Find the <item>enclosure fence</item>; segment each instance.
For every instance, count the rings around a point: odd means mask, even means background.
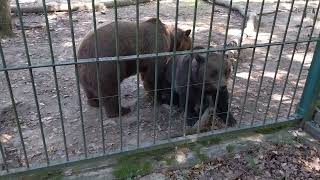
[[[304,1],[303,12],[298,26],[297,34],[294,40],[287,40],[287,34],[290,29],[289,27],[294,9],[295,0],[292,0],[286,21],[284,34],[282,40],[276,42],[272,41],[277,23],[280,1],[276,1],[273,21],[267,43],[259,43],[258,38],[266,0],[262,0],[257,21],[257,27],[253,44],[243,44],[246,25],[249,15],[248,9],[250,1],[247,0],[244,12],[240,38],[235,46],[230,46],[228,40],[229,26],[234,0],[229,0],[223,44],[218,47],[209,46],[213,38],[214,14],[217,6],[214,0],[212,2],[211,16],[208,20],[209,28],[208,40],[205,49],[193,49],[195,38],[198,7],[198,0],[194,1],[193,16],[193,22],[191,39],[192,43],[191,50],[177,51],[177,38],[179,15],[179,0],[176,1],[175,13],[174,44],[172,52],[158,52],[158,33],[159,22],[156,23],[156,53],[146,54],[140,54],[139,43],[140,16],[139,11],[140,7],[139,0],[136,1],[136,54],[128,56],[120,56],[118,26],[119,21],[118,14],[117,0],[114,0],[114,15],[116,43],[116,57],[98,57],[98,39],[95,0],[92,0],[92,19],[95,43],[96,58],[90,59],[78,59],[77,55],[73,15],[70,0],[67,0],[70,31],[72,46],[73,58],[56,61],[54,54],[46,1],[42,0],[45,22],[51,62],[32,63],[28,47],[28,42],[19,0],[16,1],[18,20],[21,30],[25,52],[28,64],[12,65],[7,64],[7,59],[4,52],[3,41],[0,41],[0,55],[1,59],[0,72],[4,74],[10,98],[20,144],[22,151],[23,162],[20,167],[11,167],[9,162],[4,142],[0,141],[0,148],[3,164],[1,175],[30,172],[50,167],[61,167],[74,164],[125,153],[130,153],[149,150],[155,148],[164,147],[179,143],[192,142],[202,138],[214,137],[221,134],[253,129],[270,125],[310,119],[312,115],[314,99],[319,91],[320,85],[320,36],[313,36],[317,21],[320,4],[320,0],[316,7],[309,37],[304,39],[300,37],[309,0]],[[228,102],[228,108],[226,122],[226,126],[221,129],[214,129],[213,122],[208,132],[202,132],[199,122],[195,134],[190,134],[186,125],[189,96],[191,83],[191,63],[189,63],[186,101],[181,128],[182,132],[181,136],[173,135],[171,127],[174,120],[173,112],[175,83],[171,83],[170,106],[168,121],[167,137],[163,139],[156,139],[159,112],[158,107],[158,80],[158,59],[162,57],[173,56],[172,70],[172,82],[175,82],[175,70],[176,56],[197,53],[206,54],[205,65],[207,67],[209,53],[220,52],[223,58],[230,50],[236,53],[231,79],[232,84],[229,88],[230,96]],[[155,58],[155,85],[153,107],[153,117],[148,117],[153,120],[152,132],[153,141],[143,142],[140,138],[141,112],[140,108],[141,100],[140,78],[139,73],[136,74],[137,101],[136,118],[137,138],[135,147],[127,147],[124,141],[123,118],[121,114],[121,105],[122,97],[121,92],[120,61],[136,61],[137,73],[139,70],[140,61],[147,58]],[[17,105],[12,86],[10,72],[18,71],[27,70],[31,80],[32,90],[41,137],[42,150],[45,156],[45,163],[32,163],[28,157],[26,140],[21,124],[21,119],[17,110]],[[63,139],[64,155],[56,160],[50,160],[47,144],[48,137],[44,130],[40,104],[37,93],[34,70],[42,68],[52,68],[54,79],[54,85],[58,106],[61,131],[60,135]],[[83,111],[84,107],[79,80],[79,64],[96,64],[98,88],[98,100],[99,104],[98,117],[101,127],[102,152],[93,154],[88,151],[88,135],[85,129]],[[81,125],[82,151],[82,156],[71,157],[69,149],[65,124],[65,118],[56,68],[63,66],[74,66],[77,97]],[[110,151],[107,148],[104,120],[108,118],[103,115],[102,98],[109,98],[101,96],[100,71],[101,63],[106,63],[114,60],[117,65],[117,70],[119,113],[117,123],[119,130],[118,136],[120,143],[118,150]],[[235,89],[242,50],[252,49],[252,53],[246,57],[249,61],[248,77],[246,77],[244,86],[245,92],[235,127],[228,127],[232,104],[235,98]],[[254,122],[257,118],[258,104],[263,102],[261,98],[266,68],[271,47],[280,47],[271,83],[270,91],[267,95],[266,110],[260,122]],[[253,111],[251,118],[245,117],[250,82],[252,78],[253,63],[256,58],[256,48],[267,48],[262,68],[262,73],[259,77],[255,101],[252,105]],[[280,64],[283,58],[283,52],[287,45],[292,45],[293,48],[280,90],[280,95],[278,107],[273,118],[268,118],[268,114],[271,110],[272,98],[280,69]],[[293,91],[289,100],[289,107],[285,116],[280,115],[280,110],[285,98],[285,92],[289,84],[290,71],[293,67],[295,55],[299,44],[306,44],[303,54],[300,67],[296,67],[298,71],[297,78],[293,84]],[[302,94],[296,109],[294,103],[308,52],[312,43],[317,43]],[[203,76],[200,107],[199,121],[203,112],[206,79],[206,67]],[[217,106],[220,92],[217,88],[212,117],[214,122],[217,113]],[[156,18],[161,20],[160,15],[160,1],[156,0]],[[224,60],[220,65],[218,87],[223,75]],[[248,121],[247,125],[242,123]]]

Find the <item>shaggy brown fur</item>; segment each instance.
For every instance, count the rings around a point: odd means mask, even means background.
[[[117,64],[116,61],[108,62],[99,62],[100,72],[101,98],[108,117],[115,117],[119,115],[118,104],[119,106],[118,97]],[[97,28],[97,57],[111,57],[116,56],[116,38],[115,29],[116,25],[114,22],[109,24],[104,24]],[[87,96],[89,105],[96,107],[98,106],[98,100],[97,71],[95,63],[79,65],[80,82]],[[132,22],[120,22],[118,24],[118,32],[119,36],[118,40],[119,54],[121,56],[133,55],[136,54],[136,24]],[[142,54],[155,53],[156,23],[157,19],[153,18],[139,24],[139,53]],[[167,52],[172,50],[173,33],[171,28],[164,24],[159,20],[158,24],[159,24],[158,30],[159,34],[158,41],[158,52]],[[83,39],[78,49],[78,59],[96,58],[94,31],[90,31]],[[140,72],[144,81],[144,85],[147,90],[152,90],[154,85],[154,58],[147,59],[141,59],[139,69]],[[136,74],[136,60],[127,60],[119,62],[120,68],[120,81],[132,75]],[[191,44],[189,36],[190,30],[184,31],[180,29],[178,30],[177,45],[178,49],[181,50],[188,49]],[[165,63],[165,57],[159,58],[159,74],[162,70]],[[122,107],[121,110],[122,114],[130,113],[130,109]]]

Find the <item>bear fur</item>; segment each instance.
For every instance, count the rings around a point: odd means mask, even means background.
[[[103,24],[97,28],[97,55],[95,48],[96,45],[94,32],[93,30],[87,34],[81,42],[77,52],[78,59],[86,59],[100,57],[112,57],[116,56],[116,36],[115,32],[116,26],[115,22],[107,24]],[[117,117],[119,114],[117,68],[117,61],[99,62],[101,102],[104,107],[108,117]],[[88,63],[86,64],[79,64],[79,74],[80,82],[85,92],[88,99],[88,104],[95,107],[99,107],[98,98],[98,93],[97,74],[96,63]],[[136,23],[132,22],[118,21],[118,37],[119,56],[136,55]],[[156,24],[157,20],[156,18],[152,18],[139,24],[139,53],[144,54],[155,53]],[[167,52],[172,50],[172,43],[174,36],[171,28],[164,24],[159,19],[158,24],[158,52]],[[146,89],[152,90],[154,83],[154,58],[147,58],[145,59],[140,59],[139,69]],[[126,78],[137,73],[136,70],[136,60],[122,60],[119,62],[120,74],[120,82]],[[177,37],[178,41],[177,45],[180,49],[178,50],[190,49],[191,45],[191,41],[189,37],[190,30],[185,31],[178,29]],[[165,63],[165,57],[159,57],[159,73],[161,73]],[[125,114],[130,112],[130,108],[121,107],[121,114]]]
[[[173,104],[178,106],[181,111],[184,111],[186,102],[189,63],[191,62],[191,70],[189,96],[187,114],[187,125],[192,126],[198,121],[200,109],[195,108],[200,106],[201,102],[202,86],[204,71],[207,66],[204,96],[203,107],[204,111],[209,105],[209,99],[210,97],[214,103],[216,98],[217,89],[220,89],[217,106],[217,116],[226,122],[228,108],[229,96],[227,85],[227,81],[230,76],[232,64],[228,58],[222,57],[222,53],[214,52],[208,54],[208,61],[205,67],[205,54],[203,56],[197,53],[185,55],[177,55],[175,61],[175,73],[173,99]],[[162,94],[160,102],[170,104],[170,89],[172,82],[172,68],[173,58],[171,57],[168,62],[165,75],[166,83],[165,85],[169,90]],[[220,83],[218,88],[220,68],[222,61],[225,61],[224,64],[223,72]],[[236,121],[230,112],[228,125],[232,126],[235,125]],[[199,49],[202,47],[197,47],[194,49]]]

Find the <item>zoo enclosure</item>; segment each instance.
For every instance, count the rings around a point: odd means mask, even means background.
[[[258,127],[290,121],[294,121],[303,119],[308,120],[312,114],[314,98],[319,91],[320,83],[320,73],[318,70],[320,66],[320,43],[317,43],[303,95],[302,95],[296,112],[292,113],[293,103],[300,78],[297,79],[291,101],[287,116],[283,117],[279,117],[280,108],[283,100],[284,92],[288,84],[288,79],[298,43],[306,43],[306,47],[298,76],[300,77],[308,50],[311,43],[320,41],[319,37],[312,37],[317,19],[319,8],[319,3],[316,10],[310,37],[306,39],[301,40],[300,35],[301,29],[308,4],[308,0],[305,3],[303,14],[295,41],[287,41],[286,36],[289,26],[291,15],[295,1],[293,0],[291,3],[283,40],[278,42],[272,42],[272,36],[276,22],[280,0],[277,3],[268,43],[257,43],[261,21],[261,15],[258,19],[254,44],[244,45],[242,43],[247,18],[244,18],[240,37],[235,46],[228,46],[227,38],[229,29],[229,24],[232,4],[232,0],[229,3],[228,15],[225,32],[224,42],[222,46],[215,48],[210,47],[210,43],[212,38],[212,31],[214,11],[216,4],[212,2],[212,11],[210,21],[210,27],[207,48],[204,50],[194,50],[180,52],[176,51],[176,38],[173,52],[146,54],[140,54],[137,47],[136,55],[128,56],[120,56],[81,60],[77,59],[70,0],[68,0],[70,31],[71,32],[74,61],[56,62],[54,56],[50,31],[50,26],[46,6],[46,2],[43,0],[46,28],[51,58],[51,63],[47,64],[32,64],[28,52],[28,44],[23,24],[23,20],[18,0],[16,0],[20,25],[22,28],[22,35],[28,62],[27,66],[7,66],[2,46],[0,40],[0,53],[2,61],[2,65],[0,71],[4,72],[12,103],[21,144],[25,161],[24,167],[20,168],[11,168],[7,165],[6,158],[6,150],[0,141],[0,148],[4,166],[2,174],[7,174],[35,170],[46,167],[59,166],[102,157],[128,152],[140,151],[176,143],[192,141],[199,138],[209,137],[223,133],[227,133],[242,130],[248,130]],[[266,114],[260,123],[254,123],[255,114],[253,114],[251,122],[247,125],[241,127],[241,122],[243,118],[244,109],[242,109],[238,125],[234,128],[226,128],[219,130],[213,130],[209,132],[200,133],[200,126],[197,127],[197,134],[191,135],[187,135],[185,124],[183,127],[183,133],[181,137],[172,137],[170,127],[168,131],[168,138],[164,140],[157,140],[154,135],[153,142],[140,144],[139,137],[139,121],[140,119],[139,108],[137,110],[137,121],[138,131],[136,148],[129,148],[123,147],[122,138],[122,117],[119,115],[120,143],[121,145],[118,151],[110,152],[106,152],[104,141],[105,136],[102,129],[102,133],[103,153],[91,155],[87,153],[86,135],[84,131],[82,109],[82,100],[80,94],[80,88],[78,76],[77,64],[94,63],[98,66],[102,62],[108,61],[135,60],[138,65],[140,59],[151,57],[175,56],[177,55],[195,53],[207,53],[218,51],[224,54],[232,50],[237,52],[236,57],[237,60],[234,67],[231,90],[231,96],[229,102],[229,108],[232,102],[236,76],[239,63],[239,57],[243,50],[251,48],[253,52],[249,58],[250,63],[243,105],[242,108],[245,106],[252,68],[252,64],[255,58],[255,49],[261,47],[267,47],[267,51],[258,91],[257,99],[254,105],[255,111],[259,100],[268,54],[271,46],[280,46],[279,55],[267,107],[268,111],[280,64],[282,57],[282,51],[286,45],[293,45],[293,50],[292,55],[281,93],[279,107],[273,121],[268,121]],[[23,69],[28,70],[31,78],[32,86],[38,117],[42,143],[46,159],[46,164],[35,165],[30,166],[24,142],[24,136],[20,126],[20,120],[16,108],[16,104],[10,79],[9,72]],[[36,87],[34,81],[33,69],[51,67],[54,74],[55,86],[59,109],[65,152],[65,159],[58,162],[51,162],[47,151],[46,142],[46,136],[42,126],[42,122]],[[74,65],[76,76],[80,114],[80,118],[82,123],[82,129],[84,156],[77,159],[73,159],[69,158],[64,125],[64,119],[59,91],[59,86],[56,71],[56,67]],[[195,30],[197,17],[196,14],[198,1],[196,0],[194,6],[194,12],[192,34],[192,42],[194,42]],[[94,0],[92,0],[92,7],[93,25],[96,39],[98,39],[96,34],[97,26]],[[179,0],[176,4],[175,29],[175,34],[177,32],[179,7]],[[139,27],[139,3],[136,3],[136,20],[137,24],[136,28],[138,33]],[[173,90],[171,89],[169,128],[172,121],[172,98]],[[154,106],[154,128],[157,122],[157,102],[155,99]],[[104,129],[102,111],[101,105],[99,111],[99,119],[101,123],[101,128]],[[117,1],[115,0],[114,5],[115,22],[118,23],[117,10]],[[159,10],[160,4],[157,0],[157,19],[160,19]],[[248,17],[248,0],[246,4],[244,17]],[[137,93],[139,98],[139,76],[137,76]],[[262,14],[265,0],[262,0],[260,14]],[[121,93],[119,90],[118,97],[121,103]],[[156,70],[155,75],[157,80],[158,73]],[[219,81],[221,78],[222,70],[219,75]],[[99,96],[99,101],[105,97]],[[138,107],[140,102],[138,97],[137,101]],[[217,104],[216,102],[213,109],[216,109]],[[118,81],[119,79],[119,65],[118,68]],[[204,95],[204,90],[202,90],[202,98]],[[216,96],[219,97],[219,90]],[[230,114],[230,109],[226,113]],[[155,96],[157,95],[157,91],[155,91]],[[156,127],[153,132],[156,133]]]

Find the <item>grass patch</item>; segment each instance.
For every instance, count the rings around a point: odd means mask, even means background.
[[[201,153],[201,149],[203,146],[199,144],[192,144],[190,147],[190,149],[195,153],[195,157],[196,156],[198,161],[203,162],[209,159],[208,158],[206,155],[205,155]]]
[[[116,179],[130,179],[139,176],[145,175],[151,173],[152,169],[152,161],[159,161],[163,160],[170,164],[174,163],[173,160],[167,157],[166,156],[167,153],[174,151],[174,148],[170,147],[166,148],[158,149],[150,151],[142,152],[141,152],[129,155],[119,156],[117,159],[116,157],[117,163],[114,169],[113,174]]]
[[[207,160],[209,158],[200,152],[200,148],[196,150],[195,153],[196,157],[200,160],[199,161],[203,162]]]
[[[140,161],[134,160],[129,160],[120,162],[118,162],[113,172],[114,177],[117,179],[130,179],[137,176],[147,174],[151,172],[152,168],[151,162],[139,160]]]
[[[256,169],[256,163],[254,159],[251,155],[245,155],[244,158],[247,163],[247,166],[252,169]]]
[[[261,128],[260,128],[254,131],[257,133],[262,134],[270,134],[275,133],[279,131],[289,127],[292,126],[293,126],[294,123],[287,123],[285,124],[276,124]]]
[[[257,129],[253,130],[246,130],[238,132],[231,132],[227,134],[216,135],[216,136],[211,137],[207,137],[202,140],[199,140],[195,142],[179,145],[177,146],[180,147],[190,147],[192,143],[193,144],[200,144],[204,146],[212,145],[213,144],[217,144],[223,141],[229,140],[232,139],[236,139],[239,137],[246,137],[254,135],[258,133],[259,134],[270,134],[275,133],[282,130],[287,128],[292,127],[300,122],[301,121],[297,122],[296,121],[292,122],[286,122],[279,124],[275,124],[267,125],[264,127],[258,127]]]
[[[223,137],[221,136],[215,136],[217,137],[213,137],[211,138],[206,140],[198,141],[198,143],[205,146],[213,144],[217,144],[221,142],[223,139]]]
[[[166,165],[172,165],[176,162],[175,157],[171,156],[167,156],[169,157],[164,157],[164,161],[168,164]]]
[[[235,147],[233,146],[235,145],[230,144],[226,146],[226,149],[228,153],[230,153],[234,152]]]
[[[64,177],[62,170],[53,170],[49,171],[37,172],[31,175],[20,176],[20,177],[16,179],[25,180],[36,180],[34,179],[39,180],[59,180],[63,179],[63,175]]]
[[[174,147],[168,147],[164,148],[156,149],[153,150],[142,152],[137,153],[130,155],[120,157],[119,159],[124,158],[143,158],[147,156],[155,157],[159,157],[167,153],[174,151]]]
[[[135,177],[139,175],[143,175],[148,173],[151,172],[152,167],[150,162],[142,159],[140,155],[140,153],[139,153],[135,155],[122,156],[117,159],[117,163],[114,169],[113,174],[114,175],[116,179],[129,179]]]

